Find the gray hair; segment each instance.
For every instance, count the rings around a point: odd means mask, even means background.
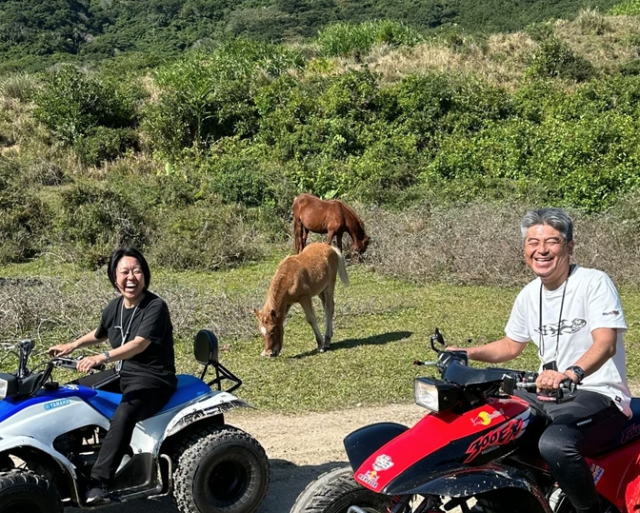
[[[558,231],[567,242],[573,241],[573,220],[563,209],[548,207],[527,212],[523,217],[521,221],[521,228],[522,238],[524,239],[529,228],[536,225],[549,225]]]

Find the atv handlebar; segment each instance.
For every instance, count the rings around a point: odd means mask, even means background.
[[[500,393],[500,389],[511,396],[517,389],[533,392],[537,392],[536,381],[539,373],[503,368],[474,368],[468,366],[468,356],[466,351],[461,349],[448,350],[442,334],[437,327],[435,332],[430,338],[431,347],[438,355],[437,361],[428,361],[414,360],[413,364],[420,366],[435,366],[443,379],[465,389],[472,390],[474,394],[479,393],[486,397]],[[541,400],[551,401],[561,403],[573,400],[576,394],[576,384],[568,378],[561,382],[559,388],[552,391],[545,391],[538,394]]]
[[[539,396],[543,398],[548,398],[547,400],[558,403],[562,403],[570,401],[574,399],[576,394],[577,386],[569,377],[561,382],[559,388],[552,391],[539,392]],[[516,383],[516,388],[531,392],[537,392],[537,387],[534,380],[534,383],[526,382]]]
[[[85,356],[81,356],[77,358],[63,357],[55,357],[50,360],[50,364],[54,367],[59,367],[71,370],[77,370],[77,366],[78,362],[82,360]],[[104,363],[99,365],[95,366],[89,370],[89,374],[105,370],[106,366]]]

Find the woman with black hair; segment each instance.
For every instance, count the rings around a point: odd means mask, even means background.
[[[110,362],[118,362],[117,367],[120,371],[120,386],[123,397],[111,420],[111,424],[91,473],[92,484],[86,495],[86,503],[94,505],[109,502],[108,486],[127,450],[136,423],[151,417],[160,411],[169,400],[176,388],[173,330],[167,305],[162,299],[148,290],[151,277],[149,267],[144,257],[137,249],[128,247],[115,250],[111,256],[108,267],[108,277],[120,295],[109,303],[103,312],[98,328],[70,343],[52,346],[49,350],[50,356],[64,356],[80,348],[100,343],[108,338],[113,350],[81,359],[77,366],[78,371],[87,372],[93,367]]]

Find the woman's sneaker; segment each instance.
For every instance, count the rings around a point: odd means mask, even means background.
[[[109,494],[105,486],[97,485],[89,489],[86,495],[85,500],[85,504],[90,505],[105,504],[110,502]]]

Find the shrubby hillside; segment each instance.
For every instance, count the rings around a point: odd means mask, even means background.
[[[7,74],[0,82],[0,262],[18,262],[42,255],[91,267],[101,266],[114,245],[130,241],[144,248],[154,262],[167,267],[213,269],[261,259],[276,245],[288,244],[290,207],[293,196],[305,190],[326,198],[341,197],[359,205],[377,240],[368,257],[380,270],[412,279],[455,279],[467,283],[485,282],[499,268],[501,285],[521,279],[521,270],[483,259],[489,239],[508,257],[508,237],[486,230],[477,239],[470,236],[483,218],[496,223],[512,218],[529,205],[564,205],[577,215],[585,233],[607,233],[609,246],[615,246],[617,276],[632,281],[640,275],[633,266],[637,256],[640,138],[640,20],[634,15],[607,16],[587,8],[574,19],[531,24],[523,31],[487,35],[447,32],[431,36],[393,20],[332,24],[306,43],[280,44],[237,38],[211,48],[201,47],[149,68],[145,55],[129,54],[91,66],[60,65],[38,73]],[[378,220],[389,220],[388,229],[379,231]],[[631,13],[636,4],[628,3],[617,7]],[[397,256],[413,255],[411,262]]]
[[[597,8],[604,12],[616,4],[615,0],[512,0],[489,0],[482,2],[470,0],[319,0],[78,0],[68,1],[11,0],[0,2],[0,71],[37,70],[60,61],[91,62],[128,53],[142,53],[147,64],[154,64],[163,59],[172,58],[187,49],[200,48],[211,49],[222,42],[241,37],[266,42],[293,42],[315,37],[320,29],[337,22],[354,23],[384,19],[401,22],[422,33],[444,28],[453,28],[480,33],[519,30],[532,23],[558,18],[571,19],[583,8]]]

